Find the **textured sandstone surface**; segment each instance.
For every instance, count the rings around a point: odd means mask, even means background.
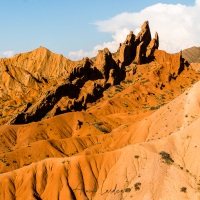
[[[200,196],[200,172],[199,164],[200,142],[199,138],[200,120],[200,75],[198,69],[198,63],[189,65],[189,61],[182,57],[182,53],[170,54],[164,51],[158,50],[159,40],[158,33],[152,40],[148,21],[142,25],[140,33],[136,36],[131,32],[116,53],[112,54],[107,48],[99,51],[97,56],[91,59],[87,58],[75,62],[51,52],[45,48],[41,47],[31,52],[19,54],[10,59],[0,59],[0,196],[0,200],[58,200],[75,199],[82,200],[91,199],[102,200],[106,199],[167,200],[171,199],[198,200]]]

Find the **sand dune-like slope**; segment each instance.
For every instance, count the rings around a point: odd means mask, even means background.
[[[199,63],[193,64],[182,53],[170,54],[164,51],[158,50],[159,38],[157,32],[152,39],[148,22],[144,22],[138,35],[134,35],[132,30],[114,55],[106,48],[99,51],[97,56],[91,59],[87,58],[75,62],[56,54],[42,47],[27,53],[22,53],[8,59],[0,59],[0,200],[85,200],[89,199],[104,200],[132,199],[141,200],[180,200],[200,200],[200,142],[199,138],[200,122],[200,84]]]
[[[198,156],[200,150],[199,131],[200,121],[199,114],[200,109],[199,105],[200,94],[199,90],[200,82],[197,82],[194,86],[168,104],[136,123],[133,121],[122,130],[117,129],[111,133],[112,139],[107,149],[103,152],[94,151],[93,146],[87,153],[61,158],[47,158],[41,161],[35,162],[28,166],[6,173],[0,174],[0,198],[3,199],[128,199],[199,199],[200,195],[199,186],[200,182],[199,165],[200,161]],[[102,145],[95,147],[100,150],[104,143],[107,143],[106,138],[102,139],[102,136],[95,136],[101,138],[97,141]],[[35,146],[35,154],[39,154]],[[123,139],[128,142],[125,146]],[[46,146],[47,150],[50,147]]]

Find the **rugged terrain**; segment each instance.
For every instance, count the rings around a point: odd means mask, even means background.
[[[175,54],[169,54],[162,50],[158,50],[159,44],[159,38],[157,32],[152,39],[148,22],[144,22],[137,36],[130,32],[124,43],[120,44],[118,51],[113,54],[107,49],[100,50],[97,56],[91,59],[87,58],[75,62],[53,53],[43,47],[37,49],[31,52],[16,55],[12,58],[0,58],[0,144],[0,199],[10,200],[37,199],[47,200],[60,199],[97,199],[136,199],[140,200],[163,199],[200,199],[200,172],[199,164],[200,142],[199,138],[200,118],[200,75],[198,71],[198,61],[190,61],[193,59],[186,50]]]

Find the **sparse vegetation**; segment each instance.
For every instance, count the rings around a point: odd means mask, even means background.
[[[133,156],[137,159],[139,159],[140,156],[138,155]]]
[[[101,122],[97,122],[97,121],[93,123],[93,126],[102,132],[106,133],[110,133],[110,129],[109,131],[108,129],[103,127],[103,123]]]
[[[187,192],[187,188],[186,187],[182,187],[180,191],[186,193]]]
[[[164,103],[154,106],[152,106],[151,105],[150,110],[156,110],[163,106],[165,104]]]
[[[144,84],[151,81],[148,79],[145,80],[140,83],[143,84]]]
[[[180,85],[180,87],[179,85],[180,89],[184,89],[184,86]]]
[[[103,198],[114,199],[133,198],[144,199],[146,187],[155,198],[161,199],[163,195],[171,186],[171,181],[165,181],[165,187],[155,188],[166,178],[172,181],[176,173],[184,178],[181,184],[171,189],[169,195],[175,199],[186,197],[191,198],[200,192],[200,179],[198,172],[187,166],[198,166],[198,160],[195,156],[199,153],[200,147],[198,139],[198,127],[195,127],[199,119],[198,86],[194,91],[190,84],[192,77],[196,76],[192,67],[186,67],[186,61],[183,67],[179,66],[180,54],[171,55],[159,50],[155,53],[149,51],[155,50],[147,44],[136,48],[138,44],[132,45],[132,41],[136,41],[134,35],[130,34],[121,50],[113,54],[117,58],[113,58],[107,50],[99,51],[97,58],[85,58],[80,61],[62,61],[62,56],[57,57],[56,53],[52,58],[50,52],[31,55],[27,56],[33,64],[23,60],[26,54],[16,56],[13,61],[11,57],[5,62],[1,62],[2,68],[2,81],[0,89],[0,123],[9,124],[1,127],[0,173],[6,173],[1,176],[0,199],[4,199],[4,195],[13,197],[22,196],[32,197],[37,199],[48,198],[53,190],[54,196],[62,196],[62,186],[67,186],[69,190],[63,198],[68,199],[75,199],[82,196],[96,199]],[[188,96],[180,95],[186,88],[190,92]],[[7,70],[16,69],[6,74],[4,63],[9,65]],[[146,49],[153,55],[146,59]],[[191,135],[188,128],[190,122],[193,129]],[[138,60],[140,56],[140,61],[136,66],[132,60]],[[44,67],[40,68],[40,58]],[[10,82],[9,78],[12,74],[14,78]],[[149,176],[148,181],[144,181],[145,176]],[[186,154],[192,158],[186,159]],[[159,147],[163,148],[155,153]],[[154,198],[147,195],[146,198]],[[45,59],[49,60],[46,65]],[[181,129],[179,133],[176,128]],[[25,183],[29,183],[29,188]],[[20,105],[20,109],[16,106]]]
[[[123,80],[122,82],[126,84],[131,84],[132,82],[132,80]]]
[[[125,191],[127,193],[131,192],[131,188],[126,188]]]
[[[169,154],[164,151],[162,151],[158,154],[160,154],[162,159],[165,163],[170,165],[174,163],[174,161],[171,157],[170,154]]]
[[[134,184],[134,187],[136,191],[139,190],[140,190],[141,184],[142,183],[138,182]]]
[[[183,170],[183,167],[179,165],[178,165],[181,170]]]
[[[124,89],[123,86],[119,85],[115,85],[115,89],[116,87],[115,91],[118,92],[122,92],[120,91]]]
[[[127,102],[123,102],[124,107],[128,107],[128,106]]]

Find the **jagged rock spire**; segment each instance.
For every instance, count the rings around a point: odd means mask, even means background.
[[[155,49],[158,49],[159,42],[159,38],[157,33],[155,34],[155,38],[153,39],[151,39],[151,34],[148,21],[145,21],[141,27],[141,31],[135,36],[132,31],[130,32],[125,41],[119,48],[118,50],[119,54],[119,58],[118,56],[119,62],[123,65],[127,65],[131,63],[132,62],[139,64],[144,62],[152,56]]]
[[[147,47],[146,54],[146,58],[150,59],[152,57],[155,50],[156,49],[158,49],[159,45],[159,37],[157,31],[155,34],[155,38],[153,38]]]

